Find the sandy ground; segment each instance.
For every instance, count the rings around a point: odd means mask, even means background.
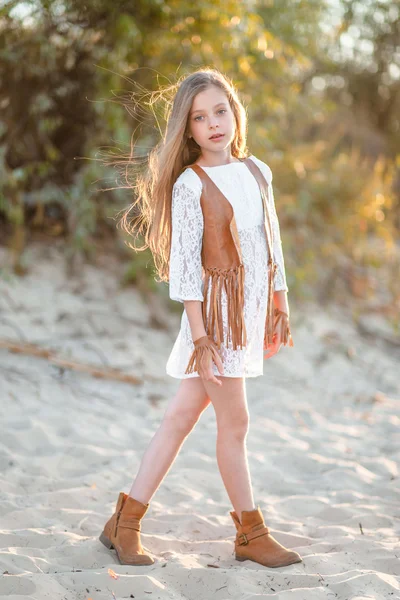
[[[113,510],[119,492],[128,490],[142,457],[180,381],[165,375],[165,364],[179,327],[179,315],[169,315],[165,330],[151,328],[150,310],[133,288],[120,290],[117,275],[92,266],[82,267],[80,277],[67,277],[60,250],[30,250],[31,273],[24,278],[0,278],[0,339],[34,342],[80,362],[117,367],[142,378],[143,384],[134,386],[58,368],[43,359],[13,354],[0,349],[1,426],[0,447],[1,482],[0,503],[1,574],[0,594],[10,599],[95,600],[132,599],[245,600],[268,598],[283,600],[355,599],[400,599],[400,490],[399,479],[400,437],[400,349],[386,342],[359,333],[337,308],[325,311],[311,306],[301,314],[291,303],[294,348],[284,348],[264,365],[264,377],[246,380],[251,423],[247,446],[255,496],[276,539],[301,553],[304,562],[279,569],[269,569],[248,561],[240,563],[233,558],[234,527],[229,512],[232,508],[220,477],[215,456],[216,425],[212,405],[206,410],[150,504],[142,525],[142,542],[156,557],[155,565],[138,567],[120,566],[113,553],[100,544],[98,536]]]

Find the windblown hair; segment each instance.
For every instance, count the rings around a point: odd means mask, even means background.
[[[188,126],[189,114],[193,101],[197,94],[215,86],[225,92],[235,119],[235,134],[231,146],[231,154],[237,158],[245,158],[247,154],[246,140],[247,134],[247,117],[245,108],[241,103],[232,82],[218,70],[211,68],[202,68],[181,79],[175,84],[163,90],[174,95],[166,114],[166,126],[165,133],[160,141],[148,154],[145,169],[137,175],[134,187],[128,182],[128,187],[133,187],[137,197],[124,213],[119,223],[122,229],[134,237],[143,236],[145,244],[140,247],[127,245],[136,251],[142,251],[150,247],[160,281],[169,282],[169,267],[172,229],[171,224],[171,213],[173,185],[185,167],[196,161],[202,151],[193,138],[188,138]],[[129,220],[129,215],[133,209],[136,214],[135,218]],[[160,90],[153,93],[160,95]]]

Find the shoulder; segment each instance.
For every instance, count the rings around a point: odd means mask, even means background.
[[[202,189],[202,185],[201,180],[192,168],[187,168],[182,172],[176,180],[173,187],[173,194],[175,195],[181,191],[192,191],[196,196],[200,197]]]
[[[271,167],[270,169],[269,165],[253,155],[248,156],[260,169],[263,174],[267,180],[268,183],[271,183],[273,177]]]

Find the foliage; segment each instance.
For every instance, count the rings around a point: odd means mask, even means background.
[[[134,85],[150,91],[200,66],[213,65],[229,75],[235,82],[249,115],[248,149],[270,165],[274,174],[274,187],[291,292],[308,297],[316,293],[319,285],[347,261],[361,268],[397,269],[396,247],[400,225],[400,185],[399,166],[400,88],[399,9],[396,4],[375,0],[298,0],[294,2],[216,0],[193,4],[175,0],[120,0],[111,4],[105,0],[33,0],[21,3],[15,0],[4,4],[0,14],[0,230],[15,252],[15,269],[23,273],[23,249],[36,232],[65,237],[68,256],[94,258],[104,235],[114,235],[116,252],[123,250],[127,265],[125,281],[152,280],[151,257],[131,254],[115,225],[116,214],[131,201],[130,192],[117,187],[115,170],[98,158],[101,148],[129,153],[132,143],[142,156],[158,141],[164,126],[162,111],[129,106],[129,95]],[[397,302],[399,292],[396,286],[391,289],[391,302]]]

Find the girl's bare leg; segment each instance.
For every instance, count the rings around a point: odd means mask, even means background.
[[[222,387],[203,380],[204,387],[215,409],[217,424],[217,463],[226,489],[235,511],[241,521],[241,511],[246,510],[251,510],[255,509],[247,456],[246,440],[249,424],[249,418],[245,382],[245,378],[218,377],[222,382]]]
[[[132,485],[129,495],[145,504],[149,502],[172,465],[185,439],[194,427],[205,408],[210,404],[210,400],[199,377],[182,379],[180,386],[168,406],[161,423],[144,454],[136,477]]]

